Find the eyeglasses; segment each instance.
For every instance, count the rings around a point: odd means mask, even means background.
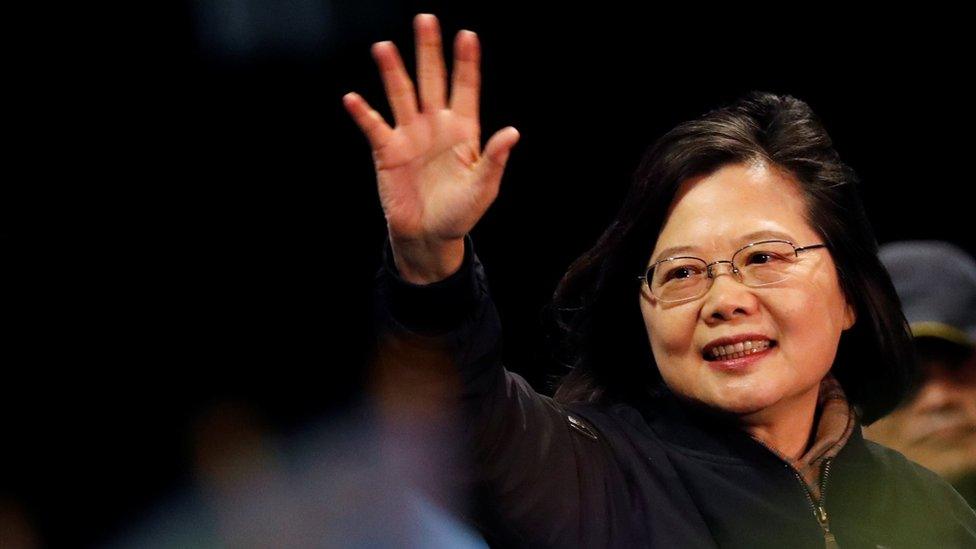
[[[728,263],[731,267],[731,271],[738,281],[750,287],[756,287],[779,283],[789,278],[799,257],[799,252],[817,248],[826,248],[826,244],[815,244],[797,248],[792,242],[784,240],[767,240],[749,244],[736,251],[731,259],[707,263],[702,259],[694,257],[671,257],[662,259],[649,266],[645,274],[637,278],[647,285],[655,298],[666,303],[695,299],[706,293],[717,275],[712,267],[721,263]]]

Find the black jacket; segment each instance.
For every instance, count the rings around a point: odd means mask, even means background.
[[[823,548],[826,526],[842,548],[976,547],[976,514],[944,480],[895,451],[864,439],[859,424],[823,477],[825,521],[818,520],[812,497],[789,465],[744,432],[705,421],[669,395],[633,405],[560,404],[534,391],[522,377],[503,368],[500,321],[488,291],[485,273],[468,234],[462,268],[447,279],[428,285],[413,285],[398,276],[388,239],[383,250],[383,265],[376,278],[376,316],[383,337],[407,338],[447,355],[458,370],[466,439],[493,510],[495,520],[475,520],[488,541],[497,546],[580,547],[768,547]]]

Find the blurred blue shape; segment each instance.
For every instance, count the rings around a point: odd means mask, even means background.
[[[466,525],[434,505],[419,492],[411,492],[408,496],[413,512],[417,514],[417,521],[418,531],[412,541],[416,547],[473,548],[483,548],[488,546],[482,537],[474,532]]]
[[[198,38],[205,53],[219,57],[244,58],[267,56],[289,56],[298,57],[322,54],[324,50],[330,43],[333,29],[332,3],[320,0],[199,0],[191,3],[194,13]]]
[[[451,548],[488,547],[481,535],[427,495],[425,488],[450,481],[446,478],[429,478],[415,467],[411,445],[424,450],[417,460],[435,460],[446,451],[431,439],[402,439],[379,427],[368,410],[360,410],[342,419],[334,418],[286,441],[265,433],[261,445],[224,447],[216,454],[224,460],[210,463],[210,471],[219,471],[217,477],[198,470],[197,483],[157,506],[152,514],[120,535],[109,547],[183,548],[208,547],[303,547],[370,548],[386,547]]]

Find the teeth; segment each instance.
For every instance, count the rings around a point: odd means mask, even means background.
[[[714,358],[732,359],[741,357],[763,351],[769,347],[771,341],[765,340],[756,340],[752,341],[740,342],[735,344],[715,347],[711,351],[711,357]]]

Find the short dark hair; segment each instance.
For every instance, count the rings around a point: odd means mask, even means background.
[[[861,200],[855,171],[842,162],[821,122],[806,103],[792,96],[753,91],[727,106],[707,112],[699,118],[679,124],[648,148],[635,172],[630,189],[616,217],[594,245],[572,263],[543,312],[551,355],[570,372],[549,379],[556,402],[614,403],[655,396],[664,386],[653,356],[637,298],[640,281],[649,253],[648,242],[655,243],[677,189],[684,180],[713,172],[724,165],[761,161],[790,173],[800,184],[807,206],[807,221],[827,245],[836,265],[842,290],[856,309],[856,324],[842,333],[832,370],[864,424],[869,424],[894,409],[908,392],[916,367],[910,330],[888,273],[878,258],[878,245]]]

